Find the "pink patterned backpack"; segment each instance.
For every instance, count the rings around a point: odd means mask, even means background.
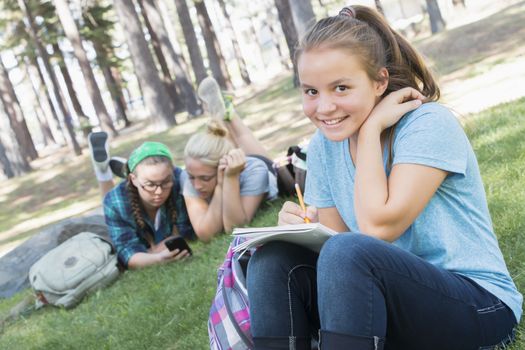
[[[218,270],[218,287],[210,311],[208,323],[208,330],[210,342],[210,349],[217,350],[244,350],[253,348],[253,342],[250,330],[250,322],[249,305],[246,284],[246,271],[247,263],[253,251],[247,251],[243,254],[238,253],[234,253],[232,248],[246,240],[236,236],[229,247],[224,262]]]

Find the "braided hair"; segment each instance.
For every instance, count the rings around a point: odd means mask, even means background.
[[[153,232],[149,232],[147,229],[143,213],[144,213],[144,207],[137,187],[133,183],[131,179],[131,173],[128,168],[128,175],[126,185],[130,201],[132,214],[136,224],[140,228],[138,235],[145,240],[149,242],[154,240]],[[170,216],[174,231],[178,231],[176,227],[177,215],[176,209],[174,204],[173,191],[171,191],[165,203],[167,212]],[[140,164],[152,165],[155,164],[166,164],[173,168],[173,164],[168,158],[160,156],[153,156],[144,159]],[[133,173],[136,175],[136,168]]]

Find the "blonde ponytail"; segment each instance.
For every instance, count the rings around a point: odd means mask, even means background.
[[[231,141],[227,138],[228,134],[228,130],[220,121],[212,120],[207,124],[205,131],[194,134],[188,141],[185,148],[184,153],[184,158],[192,158],[198,160],[206,165],[214,167],[218,166],[219,162],[223,155],[227,154],[234,147]]]

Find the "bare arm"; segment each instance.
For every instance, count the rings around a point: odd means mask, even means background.
[[[242,226],[250,222],[261,203],[264,198],[265,194],[250,196],[241,196],[240,191],[240,175],[246,165],[246,158],[242,149],[234,149],[224,156],[222,161],[224,162],[225,166],[223,185],[223,199],[222,203],[223,209],[223,221],[225,230],[230,231],[236,226]]]
[[[337,232],[350,232],[349,228],[345,224],[338,211],[334,206],[329,208],[319,208],[318,210],[319,222],[325,226],[329,227]]]
[[[392,241],[398,238],[413,222],[425,207],[448,174],[442,170],[426,166],[411,164],[400,164],[394,166],[388,180],[383,165],[380,137],[382,130],[396,123],[403,114],[418,107],[423,96],[415,90],[406,88],[393,93],[386,97],[375,107],[367,121],[360,129],[357,144],[355,189],[354,206],[359,227],[362,232],[387,241]]]
[[[184,198],[190,221],[197,236],[202,242],[209,242],[213,236],[223,230],[222,207],[222,194],[223,192],[222,185],[218,184],[215,188],[213,196],[209,204],[205,199],[197,197],[185,196]]]
[[[156,252],[150,249],[150,251],[146,252],[140,252],[132,255],[128,262],[128,269],[136,269],[152,265],[164,263],[168,263],[174,261],[180,260],[188,256],[188,252],[185,250],[181,252],[177,249],[170,252],[166,247]]]

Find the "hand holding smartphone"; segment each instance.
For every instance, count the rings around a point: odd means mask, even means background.
[[[167,239],[164,243],[170,252],[178,248],[181,253],[184,249],[188,252],[190,256],[192,255],[192,251],[188,244],[183,237],[179,236]]]

